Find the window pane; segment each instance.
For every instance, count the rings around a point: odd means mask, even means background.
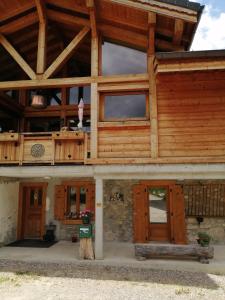
[[[132,118],[145,117],[146,115],[146,95],[144,94],[137,94],[135,95],[112,95],[105,96],[104,111],[104,119],[125,118]]]
[[[149,189],[149,199],[150,223],[167,223],[167,189],[158,187],[154,188],[154,187]]]
[[[115,44],[110,43],[105,41],[102,47],[102,71],[103,75],[124,74],[128,74],[147,73],[147,57],[146,53],[130,48]]]
[[[80,212],[86,209],[86,189],[83,187],[81,187],[80,190]]]
[[[71,217],[69,218],[75,217],[73,218],[77,217],[76,214],[78,213],[76,207],[77,195],[77,191],[76,187],[69,187],[68,191],[67,208],[67,217]]]
[[[90,104],[90,86],[85,86],[81,87],[73,87],[69,89],[69,104],[78,104],[80,99],[82,98],[85,104]]]
[[[77,87],[73,87],[69,89],[69,104],[77,104],[78,102],[79,88]]]
[[[83,89],[83,98],[84,104],[90,104],[90,86],[84,86]]]

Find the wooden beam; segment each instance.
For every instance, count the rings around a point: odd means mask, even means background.
[[[98,126],[99,106],[99,101],[98,84],[96,83],[92,83],[91,88],[91,144],[90,142],[91,157],[92,159],[96,159],[98,156]]]
[[[46,14],[45,1],[43,0],[35,0],[35,2],[38,14],[40,24],[41,23],[46,23]]]
[[[157,1],[153,0],[148,0],[148,3],[141,2],[137,1],[125,0],[105,0],[108,1],[123,5],[146,11],[147,12],[152,12],[165,16],[169,17],[182,19],[189,22],[193,23],[197,23],[197,12],[194,11],[189,9],[177,6],[171,5],[170,4]]]
[[[217,61],[202,61],[190,62],[186,61],[180,62],[163,63],[163,62],[156,61],[155,65],[156,73],[160,73],[179,72],[195,71],[214,70],[225,70],[225,59],[221,59]]]
[[[149,32],[148,39],[149,40],[148,47],[148,61],[149,83],[149,103],[150,109],[149,107],[150,115],[150,126],[151,146],[151,157],[153,158],[157,158],[158,156],[158,116],[157,103],[156,82],[154,69],[155,49],[155,36],[156,18],[156,14],[152,13],[148,13],[148,28]]]
[[[64,24],[68,25],[72,27],[77,26],[83,26],[90,27],[90,21],[87,19],[75,16],[72,16],[68,14],[61,12],[55,11],[52,9],[48,9],[47,7],[47,15],[48,19]]]
[[[8,81],[0,82],[0,90],[19,89],[45,88],[63,87],[82,86],[89,85],[92,83],[109,83],[136,82],[136,83],[145,81],[149,78],[148,74],[130,74],[128,75],[116,75],[104,76],[82,77],[64,78],[44,79],[28,80],[12,81]]]
[[[38,22],[38,16],[36,12],[34,12],[27,15],[13,21],[4,25],[0,26],[0,32],[3,34],[11,34],[22,29],[34,24]]]
[[[0,35],[0,43],[7,51],[13,58],[24,71],[31,79],[36,79],[36,75],[34,72],[27,63],[16,50],[6,38],[1,34]]]
[[[8,114],[19,117],[22,116],[24,110],[24,106],[21,105],[15,102],[11,97],[6,94],[2,92],[0,92],[0,110],[6,111]]]
[[[62,67],[72,55],[74,51],[79,45],[90,30],[90,28],[86,27],[84,27],[74,38],[70,43],[62,52],[56,59],[49,67],[45,72],[43,75],[43,79],[47,79],[48,78],[53,74],[61,67]]]
[[[36,5],[39,19],[39,26],[38,43],[37,60],[37,64],[36,71],[37,69],[37,74],[43,74],[45,70],[46,64],[46,46],[47,48],[46,41],[47,28],[46,9],[44,0],[35,0]]]
[[[46,52],[47,44],[46,39],[47,27],[46,23],[39,22],[39,26],[38,43],[37,60],[37,64],[36,71],[37,69],[37,74],[43,74],[45,70],[46,66]]]
[[[178,45],[181,43],[183,33],[184,29],[184,21],[179,19],[177,19],[175,20],[174,33],[173,40],[173,44]]]
[[[86,6],[88,7],[90,18],[91,27],[92,31],[92,36],[93,38],[97,37],[97,19],[96,14],[95,1],[93,0],[86,0]]]

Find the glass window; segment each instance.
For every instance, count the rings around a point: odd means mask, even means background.
[[[167,223],[167,188],[153,187],[149,189],[149,209],[150,223]]]
[[[85,187],[81,186],[77,185],[79,186],[69,186],[67,191],[67,205],[65,210],[66,214],[66,218],[71,219],[78,219],[79,217],[80,212],[86,209],[87,190]]]
[[[77,209],[77,188],[75,187],[69,187],[68,190],[67,207],[67,211],[66,211],[68,219],[69,218],[76,217],[78,212]]]
[[[81,98],[82,98],[85,104],[90,104],[90,86],[85,86],[83,87],[71,87],[69,90],[69,99],[68,104],[78,104]]]
[[[82,187],[80,189],[80,211],[82,211],[86,209],[86,188]]]
[[[123,119],[141,118],[145,118],[146,116],[146,94],[130,94],[128,95],[105,95],[104,98],[104,113],[103,118],[104,120]]]
[[[104,42],[102,46],[102,75],[130,74],[147,73],[147,53],[139,51],[134,49],[119,45],[107,42]]]

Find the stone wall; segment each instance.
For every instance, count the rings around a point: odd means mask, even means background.
[[[120,180],[108,180],[104,182],[104,240],[109,241],[132,242],[133,238],[133,209],[132,188],[136,181]]]
[[[224,216],[225,208],[225,180],[206,180],[196,181],[191,180],[182,182],[184,189],[185,206],[186,214],[186,219],[188,239],[191,244],[196,242],[198,232],[204,232],[208,233],[211,237],[214,244],[225,244],[225,214]],[[203,221],[199,224],[196,218],[198,216],[203,217]]]
[[[199,224],[196,219],[197,218],[191,217],[186,218],[187,230],[188,239],[189,243],[196,243],[197,236],[198,232],[204,232],[208,233],[211,237],[212,239],[212,243],[217,244],[225,244],[225,218],[205,218],[202,220],[204,221]]]
[[[19,187],[19,183],[15,181],[11,180],[6,181],[6,180],[0,182],[0,244],[7,244],[16,240],[17,226],[18,204]]]

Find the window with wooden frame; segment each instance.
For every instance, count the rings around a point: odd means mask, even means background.
[[[63,223],[68,224],[77,224],[81,223],[80,213],[86,209],[91,210],[94,214],[95,206],[95,187],[93,182],[89,181],[69,181],[55,187],[55,219],[63,221]]]
[[[100,70],[102,71],[102,75],[130,74],[136,74],[147,73],[147,55],[146,51],[142,51],[138,50],[131,46],[123,45],[119,42],[118,43],[106,41],[104,37],[103,40],[102,46],[100,49]]]
[[[102,93],[100,96],[100,121],[121,121],[144,120],[149,120],[149,99],[148,92],[139,91],[141,92],[107,93]]]

